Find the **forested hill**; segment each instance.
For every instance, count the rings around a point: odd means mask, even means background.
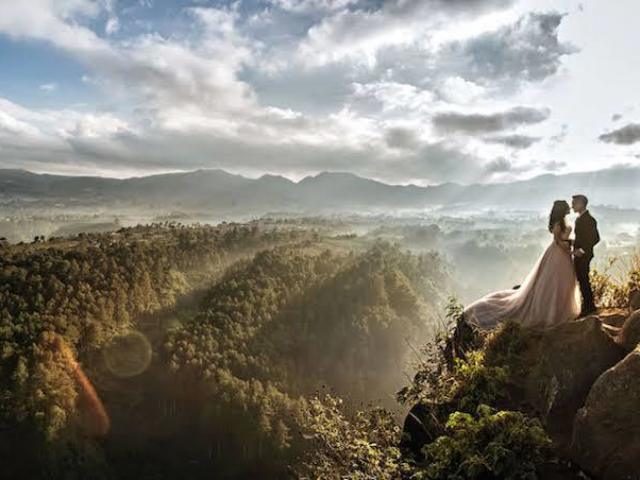
[[[529,332],[508,321],[493,332],[480,332],[465,323],[460,304],[446,299],[451,287],[446,266],[437,253],[412,254],[391,243],[364,240],[353,235],[323,236],[318,231],[290,229],[286,221],[277,228],[254,222],[213,226],[158,224],[23,244],[0,244],[0,462],[3,477],[33,479],[84,478],[99,479],[312,478],[391,479],[584,478],[581,469],[601,478],[627,478],[638,469],[638,393],[633,380],[639,371],[640,307],[640,259],[634,257],[629,274],[618,283],[605,273],[593,271],[592,279],[601,314],[560,325],[547,332]]]
[[[500,207],[506,205],[511,209],[526,208],[530,209],[547,208],[556,198],[567,198],[575,192],[587,193],[597,204],[624,207],[635,205],[640,201],[637,186],[640,182],[640,167],[617,167],[599,171],[558,175],[545,175],[522,181],[471,185],[445,184],[426,187],[391,185],[347,173],[325,172],[295,182],[280,176],[267,175],[254,179],[228,173],[221,170],[205,170],[123,179],[96,177],[73,177],[54,175],[41,175],[21,170],[0,170],[0,202],[25,208],[31,206],[87,207],[92,205],[125,208],[177,209],[189,212],[262,213],[272,210],[301,211],[343,210],[370,208],[422,208],[441,205],[456,206]]]
[[[448,283],[445,267],[436,254],[414,256],[384,242],[353,250],[349,239],[325,239],[312,232],[267,229],[254,224],[222,226],[156,225],[123,229],[111,234],[90,234],[29,244],[0,246],[0,309],[2,313],[0,365],[0,461],[7,476],[19,478],[104,478],[210,478],[212,471],[227,478],[283,477],[313,447],[314,395],[321,390],[343,396],[350,410],[362,402],[393,404],[393,392],[404,383],[408,355],[433,333]],[[197,288],[204,293],[196,304],[183,302]]]

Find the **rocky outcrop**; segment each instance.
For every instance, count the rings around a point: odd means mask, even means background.
[[[584,407],[580,409],[575,418],[571,451],[573,459],[583,468],[592,474],[604,480],[640,479],[640,381],[640,349],[636,349],[625,357],[625,359],[598,378],[589,394]]]
[[[552,422],[557,420],[570,422],[577,410],[583,405],[592,385],[601,374],[620,360],[623,355],[620,348],[602,326],[602,322],[596,317],[589,317],[578,321],[567,323],[543,332],[529,332],[530,338],[527,343],[526,351],[522,352],[522,361],[527,367],[522,377],[518,379],[524,403],[528,404],[542,419]]]
[[[633,352],[634,360],[625,359],[627,345],[637,345],[640,340],[640,311],[628,317],[628,310],[605,311],[601,316],[590,316],[543,331],[525,329],[512,321],[489,335],[483,335],[459,322],[446,343],[443,358],[446,364],[456,358],[464,359],[471,350],[482,349],[484,367],[508,367],[507,392],[495,398],[494,407],[504,410],[518,410],[542,420],[547,433],[554,442],[554,454],[568,462],[573,457],[578,465],[604,479],[640,479],[640,475],[624,477],[640,454],[640,381],[637,388],[626,386],[640,378],[640,347]],[[452,405],[421,403],[415,405],[405,420],[402,451],[417,459],[422,458],[421,446],[431,442],[440,434],[443,420],[457,405],[454,398]],[[481,399],[483,391],[472,391],[472,395]],[[628,446],[625,442],[625,435],[634,439]],[[482,389],[483,382],[478,382],[474,388]]]
[[[598,315],[598,317],[602,322],[605,325],[618,328],[622,327],[622,326],[629,315],[628,309],[624,308],[618,308],[605,311]]]
[[[632,311],[640,310],[640,290],[634,289],[632,289],[629,294],[629,306]]]
[[[640,310],[637,310],[629,316],[624,323],[618,337],[618,342],[629,352],[634,350],[640,342]]]

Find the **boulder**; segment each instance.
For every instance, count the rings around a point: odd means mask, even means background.
[[[525,366],[516,379],[517,395],[527,410],[531,410],[549,425],[552,431],[557,430],[565,435],[571,430],[571,423],[577,410],[584,405],[584,401],[594,382],[602,373],[615,364],[623,357],[624,353],[609,334],[604,331],[601,321],[596,317],[588,317],[572,322],[566,323],[545,331],[521,331],[526,337],[526,343],[521,346],[522,351],[517,362]]]
[[[604,311],[598,315],[603,324],[618,328],[622,327],[629,314],[628,310],[626,309],[612,309]]]
[[[451,411],[451,405],[438,404],[426,402],[423,403],[419,402],[412,407],[405,418],[399,447],[404,456],[411,456],[418,461],[424,460],[423,446],[430,443],[444,433],[443,425],[436,420]]]
[[[636,289],[632,289],[629,293],[629,306],[632,312],[640,309],[640,290]]]
[[[604,480],[640,479],[640,381],[640,348],[630,353],[618,364],[601,375],[593,386],[588,396],[584,407],[579,410],[575,418],[571,450],[572,459],[585,470]]]
[[[618,341],[628,352],[633,351],[640,342],[640,310],[637,310],[629,316],[624,323],[618,337]]]

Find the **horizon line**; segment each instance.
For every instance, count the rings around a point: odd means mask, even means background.
[[[561,173],[548,172],[529,177],[502,181],[465,183],[450,181],[425,185],[420,185],[413,183],[389,183],[378,178],[365,176],[352,172],[341,170],[323,170],[301,176],[298,180],[293,179],[286,175],[277,173],[266,172],[256,176],[233,172],[220,167],[200,168],[189,170],[173,170],[123,177],[95,174],[70,174],[31,170],[24,168],[0,168],[0,172],[21,172],[36,175],[70,178],[85,178],[124,181],[164,176],[196,173],[201,172],[218,172],[251,180],[258,180],[265,177],[278,177],[289,181],[294,184],[299,184],[305,179],[318,177],[324,174],[344,174],[394,187],[433,188],[448,185],[454,185],[463,187],[510,184],[525,182],[548,176],[558,177],[585,174],[594,174],[602,172],[617,170],[635,170],[640,169],[640,165],[624,164],[618,164],[605,168],[583,171],[576,171]]]

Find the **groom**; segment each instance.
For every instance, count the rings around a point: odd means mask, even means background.
[[[593,248],[600,240],[599,233],[597,227],[597,221],[592,217],[587,209],[588,200],[586,196],[580,194],[572,196],[572,209],[579,215],[575,222],[574,261],[574,265],[582,296],[582,305],[580,317],[588,315],[596,311],[589,276],[590,263],[593,257]]]

